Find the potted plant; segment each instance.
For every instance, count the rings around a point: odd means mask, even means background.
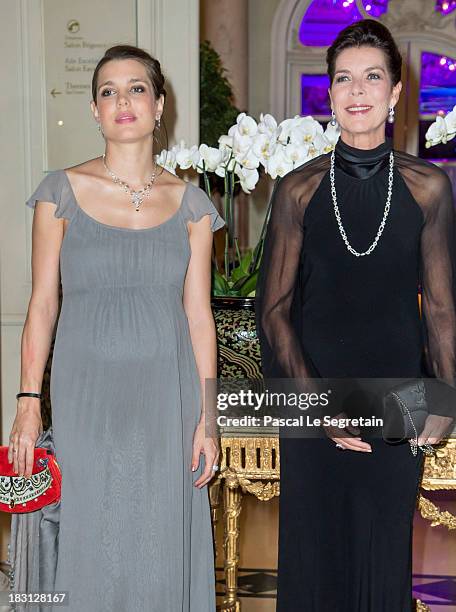
[[[260,376],[260,353],[255,331],[254,302],[256,284],[270,211],[271,201],[267,207],[257,244],[241,254],[235,229],[234,216],[235,189],[239,188],[248,195],[255,189],[262,172],[276,182],[294,168],[321,154],[332,151],[340,132],[329,124],[326,130],[311,116],[289,118],[278,124],[271,114],[261,114],[259,122],[245,113],[240,113],[226,135],[220,135],[217,148],[204,144],[187,147],[183,141],[168,151],[162,151],[157,160],[159,164],[171,171],[194,169],[201,177],[207,194],[211,199],[213,179],[218,176],[223,182],[222,196],[223,204],[222,215],[226,221],[223,257],[223,266],[219,266],[215,257],[212,275],[212,300],[217,327],[219,346],[219,376],[250,377]]]

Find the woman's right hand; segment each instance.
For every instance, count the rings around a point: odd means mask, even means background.
[[[344,429],[336,426],[324,426],[323,428],[327,436],[337,444],[344,450],[351,450],[361,452],[372,452],[370,444],[363,442],[360,436],[356,434],[360,433],[360,429],[349,424]],[[348,419],[347,415],[343,412],[333,417],[336,419]],[[350,437],[346,437],[348,433]]]
[[[31,477],[33,468],[34,451],[36,440],[43,431],[40,401],[35,398],[25,397],[18,398],[17,414],[9,437],[8,458],[9,463],[14,462],[14,471],[20,476]]]

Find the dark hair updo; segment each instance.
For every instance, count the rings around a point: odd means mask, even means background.
[[[400,81],[401,77],[402,58],[396,43],[393,38],[388,28],[379,21],[371,19],[364,19],[345,28],[341,31],[327,51],[326,57],[327,65],[327,70],[330,80],[330,84],[332,87],[335,71],[335,66],[337,57],[345,48],[367,46],[382,50],[385,54],[387,67],[393,87]]]
[[[96,104],[99,71],[106,63],[112,60],[119,60],[132,59],[137,61],[144,65],[152,85],[156,100],[162,95],[166,98],[166,92],[164,88],[165,79],[162,73],[159,61],[153,57],[143,49],[134,46],[126,45],[118,45],[107,49],[104,55],[98,63],[94,71],[92,79],[92,98]]]

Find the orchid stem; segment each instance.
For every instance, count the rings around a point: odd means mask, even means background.
[[[281,177],[277,177],[272,194],[269,201],[260,236],[259,240],[255,248],[253,257],[251,263],[249,267],[249,273],[253,272],[256,269],[261,257],[263,244],[271,211],[274,193],[277,187]]]
[[[236,250],[237,258],[238,256],[239,263],[240,265],[241,259],[241,255],[238,243],[238,237],[234,237],[234,241]]]
[[[236,265],[236,255],[237,251],[235,250],[236,246],[237,237],[235,234],[235,213],[234,190],[234,167],[233,170],[230,174],[229,179],[229,186],[230,188],[229,193],[229,197],[231,216],[231,234],[233,242],[232,247],[234,247],[231,254],[232,256],[232,268],[234,269]]]
[[[228,203],[227,174],[225,171],[224,184],[224,208],[225,218],[227,226],[227,231],[225,234],[225,243],[224,256],[225,274],[227,281],[230,275],[229,262],[229,245],[230,223],[230,213]]]

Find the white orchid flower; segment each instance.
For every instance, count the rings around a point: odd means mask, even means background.
[[[323,155],[326,153],[330,153],[334,149],[335,145],[327,139],[325,135],[318,137],[317,145],[318,155]]]
[[[327,153],[331,152],[334,147],[328,140],[325,134],[317,134],[312,143],[310,148],[311,156],[314,157]]]
[[[287,144],[290,137],[291,132],[295,129],[298,124],[300,117],[301,116],[297,115],[295,117],[283,120],[278,127],[278,140],[283,144]]]
[[[338,125],[334,126],[333,126],[328,122],[324,135],[328,142],[334,147],[336,144],[340,136],[340,129]]]
[[[228,138],[231,138],[232,141],[237,133],[238,135],[238,125],[236,124],[232,126],[231,126],[228,131]]]
[[[229,150],[225,150],[223,158],[221,162],[215,169],[215,174],[223,178],[225,177],[226,173],[232,172],[237,162],[234,156],[231,155],[232,152]]]
[[[306,145],[290,143],[284,147],[283,152],[284,157],[287,162],[291,162],[294,167],[301,165],[306,162],[309,158],[309,150],[310,146],[308,144],[304,144]]]
[[[200,162],[198,168],[199,169],[200,167],[202,172],[203,162],[206,172],[213,172],[222,161],[223,159],[223,152],[219,149],[214,148],[209,146],[205,144],[201,144],[199,148]]]
[[[233,137],[229,135],[222,135],[219,139],[218,141],[219,145],[219,150],[224,151],[227,149],[231,150],[233,147]]]
[[[320,123],[316,120],[310,115],[306,116],[300,116],[297,120],[297,125],[300,127],[304,127],[310,131],[314,131],[314,133],[318,133],[323,134],[323,128]]]
[[[236,120],[236,124],[230,127],[228,134],[220,136],[217,148],[203,144],[190,147],[182,140],[169,151],[162,151],[157,158],[158,163],[174,174],[177,166],[184,170],[193,167],[200,173],[204,171],[214,173],[218,176],[225,177],[227,173],[235,172],[239,177],[243,190],[247,193],[256,186],[259,179],[258,169],[261,163],[273,179],[286,174],[295,167],[301,165],[316,156],[330,152],[334,147],[340,135],[340,129],[329,124],[325,131],[319,122],[312,117],[298,115],[284,120],[278,125],[276,119],[270,114],[261,114],[259,122],[245,113],[240,113]],[[444,120],[438,116],[435,127],[427,131],[436,143],[443,138],[453,137],[456,133],[456,106]]]
[[[447,125],[445,121],[441,116],[437,116],[435,122],[430,125],[425,135],[426,141],[426,148],[436,145],[442,142],[445,143],[447,142]]]
[[[264,166],[266,165],[267,161],[274,153],[277,147],[277,142],[276,137],[271,135],[267,133],[258,133],[253,140],[252,150],[253,152]]]
[[[197,146],[195,145],[190,148],[191,149],[183,148],[177,151],[176,156],[177,163],[182,170],[192,167],[195,169],[199,164],[200,158],[200,154]]]
[[[238,164],[239,165],[235,157],[233,155],[228,161],[226,165],[226,168],[228,172],[232,172],[235,168]]]
[[[312,133],[307,131],[299,126],[295,126],[293,130],[290,133],[289,138],[289,142],[296,144],[310,144],[313,140],[315,135]]]
[[[253,137],[258,131],[258,127],[257,123],[253,117],[249,116],[245,113],[240,113],[237,118],[236,124],[236,128],[239,133],[245,136]]]
[[[290,141],[297,144],[304,143],[312,143],[318,135],[323,135],[323,129],[321,125],[311,117],[301,117],[294,129],[291,130],[290,137]]]
[[[265,134],[276,139],[278,130],[277,122],[273,116],[269,114],[265,114],[261,113],[260,116],[260,121],[258,124],[258,134]]]
[[[444,118],[447,130],[447,141],[453,139],[456,134],[456,106],[453,107],[453,108]]]
[[[224,178],[226,174],[226,165],[222,164],[220,164],[214,171],[216,175],[222,178]]]
[[[283,147],[278,147],[274,154],[270,158],[267,163],[267,167],[265,169],[267,173],[271,178],[276,179],[278,175],[281,177],[283,176],[293,169],[293,163],[285,158],[284,149]]]
[[[254,189],[259,179],[259,175],[258,170],[254,169],[250,169],[241,167],[236,167],[235,173],[239,178],[241,187],[244,192],[248,194]]]
[[[170,172],[176,175],[176,166],[177,164],[175,152],[171,150],[169,151],[163,149],[160,154],[156,156],[156,163],[164,168]]]
[[[223,136],[219,138],[219,150],[221,154],[221,159],[218,165],[214,170],[215,174],[223,178],[225,175],[226,166],[229,160],[233,153],[232,149],[233,145],[233,138],[229,136]]]
[[[253,143],[253,141],[251,137],[247,135],[244,135],[237,131],[233,138],[233,148],[232,146],[233,154],[237,157],[246,154],[251,147]]]
[[[246,152],[235,156],[235,160],[243,167],[247,169],[255,169],[259,167],[260,161],[259,159],[250,147]]]
[[[222,148],[224,149],[220,149],[222,156],[221,163],[223,163],[227,164],[229,160],[233,155],[233,153],[232,148]]]

